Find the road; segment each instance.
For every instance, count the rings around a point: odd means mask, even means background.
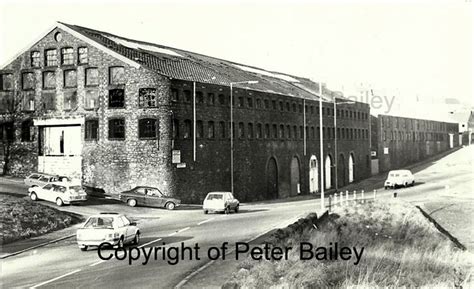
[[[320,209],[319,200],[312,199],[299,201],[252,204],[245,204],[238,214],[222,215],[224,214],[204,215],[201,210],[190,207],[172,211],[150,208],[131,208],[113,201],[102,204],[98,201],[81,206],[67,206],[63,209],[86,215],[103,211],[117,211],[125,213],[137,221],[142,231],[141,245],[145,248],[163,245],[167,247],[183,244],[191,247],[199,243],[201,260],[189,260],[189,256],[175,265],[169,265],[166,260],[152,258],[147,265],[140,265],[144,257],[129,266],[128,259],[121,261],[117,260],[101,261],[98,257],[96,249],[82,252],[78,249],[74,238],[67,239],[14,256],[2,260],[2,284],[3,288],[20,287],[65,288],[105,288],[120,287],[167,288],[175,286],[187,275],[208,262],[206,251],[212,246],[220,246],[224,242],[248,241],[272,229],[285,226],[302,216]],[[474,146],[461,149],[436,161],[423,164],[415,169],[416,186],[397,190],[399,197],[414,204],[431,204],[434,199],[440,204],[430,207],[434,216],[446,209],[446,198],[450,201],[457,199],[472,206],[472,194],[474,185],[473,170]],[[25,192],[21,184],[3,180],[0,184],[0,191],[12,191]],[[390,198],[393,194],[392,190],[379,190],[378,198]]]

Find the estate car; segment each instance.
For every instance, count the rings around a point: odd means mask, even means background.
[[[227,214],[233,210],[236,214],[239,210],[239,201],[235,198],[231,192],[209,192],[203,202],[203,210],[205,214],[212,212],[223,212]]]
[[[385,189],[391,188],[395,188],[401,186],[407,187],[411,185],[411,186],[414,185],[415,181],[413,174],[408,170],[393,170],[388,173],[388,176],[384,184]]]
[[[56,203],[58,206],[62,206],[64,204],[71,204],[75,203],[84,202],[87,200],[87,194],[84,190],[79,184],[75,184],[70,182],[55,182],[53,183],[49,183],[41,187],[37,186],[30,187],[28,190],[29,196],[33,201],[40,200],[44,200]]]

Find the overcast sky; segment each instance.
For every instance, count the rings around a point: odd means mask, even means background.
[[[376,112],[394,114],[408,114],[427,110],[426,104],[431,105],[436,115],[445,115],[447,110],[470,108],[473,104],[473,33],[472,4],[470,0],[437,1],[427,1],[410,4],[406,0],[396,4],[392,1],[290,1],[227,1],[225,5],[217,1],[175,1],[171,2],[107,1],[82,1],[66,4],[55,1],[2,1],[0,5],[0,63],[3,64],[58,21],[85,26],[130,38],[157,43],[268,69],[310,78],[316,81],[323,80],[332,89],[345,91],[347,95],[356,95],[356,88],[361,84],[388,98]],[[445,106],[446,102],[461,104]]]

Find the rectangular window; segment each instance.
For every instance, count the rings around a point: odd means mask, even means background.
[[[214,105],[215,103],[215,97],[214,93],[208,93],[208,95],[207,99],[208,99],[207,103],[210,105]]]
[[[109,92],[109,108],[123,108],[125,107],[124,96],[124,89],[110,89]]]
[[[248,97],[247,100],[247,104],[249,108],[252,108],[253,106],[253,99],[250,97]]]
[[[184,89],[183,94],[184,92],[185,102],[189,103],[192,102],[191,91],[189,90],[185,90]]]
[[[40,67],[40,52],[38,51],[32,51],[30,56],[31,58],[31,66],[34,67]]]
[[[74,49],[70,47],[66,48],[62,48],[61,51],[61,64],[64,65],[73,65],[74,63]]]
[[[139,91],[139,107],[143,108],[150,107],[157,107],[157,102],[156,89],[154,88],[140,88]]]
[[[45,66],[55,66],[58,64],[57,61],[57,50],[55,49],[49,49],[45,51]]]
[[[108,122],[108,138],[111,140],[124,140],[125,138],[125,119],[123,118],[118,118],[116,119],[110,119]]]
[[[264,101],[264,107],[265,109],[269,109],[269,101],[270,100],[266,99]]]
[[[225,95],[223,94],[219,94],[218,96],[218,100],[220,105],[225,105],[226,103],[225,99]]]
[[[196,103],[199,104],[203,104],[204,102],[203,93],[200,91],[196,91],[196,96],[195,94],[196,99]]]
[[[64,94],[64,109],[67,110],[75,109],[77,106],[77,93],[74,89],[74,91],[65,91]]]
[[[239,107],[243,107],[244,105],[244,98],[243,97],[239,97],[238,100],[238,105]]]
[[[85,100],[84,107],[87,109],[94,109],[99,107],[99,95],[98,90],[86,90],[85,93]]]
[[[138,135],[139,139],[156,139],[158,136],[158,119],[147,118],[145,119],[140,119],[139,122],[139,130]]]
[[[215,135],[215,128],[214,123],[213,121],[209,121],[208,124],[208,138],[210,139],[214,139]]]
[[[79,47],[78,50],[78,63],[81,64],[87,64],[88,62],[88,48],[86,47]]]
[[[67,88],[77,87],[77,75],[76,70],[65,70],[64,73],[64,87]]]
[[[221,121],[219,124],[219,134],[221,138],[226,138],[225,127],[225,122]]]
[[[26,73],[22,73],[22,89],[25,90],[30,90],[34,89],[34,73],[32,72],[24,72]]]
[[[118,85],[125,84],[125,74],[124,67],[110,67],[109,70],[109,84],[114,85]]]
[[[282,111],[284,110],[283,103],[281,100],[279,103],[279,110]]]
[[[179,100],[179,93],[178,89],[172,88],[171,91],[171,101],[174,102],[178,102]]]
[[[13,89],[13,74],[11,73],[7,73],[5,74],[1,74],[0,77],[0,90],[3,91],[9,91]]]
[[[85,86],[98,86],[99,84],[99,75],[98,68],[88,68],[86,69],[85,70]]]
[[[0,140],[14,141],[15,137],[15,131],[14,127],[13,122],[8,122],[4,123],[0,123]]]
[[[96,119],[85,120],[85,140],[98,140],[98,133],[99,121]]]
[[[239,124],[238,130],[239,128],[239,138],[244,138],[245,135],[243,134],[245,134],[244,129],[244,125],[241,121]]]
[[[34,111],[35,109],[35,96],[34,92],[25,92],[22,101],[22,110],[25,111]]]
[[[43,91],[41,97],[44,111],[45,110],[55,110],[56,108],[56,104],[55,99],[56,95],[55,91]]]
[[[55,89],[56,85],[56,81],[55,72],[53,71],[46,71],[44,72],[43,73],[43,88],[46,89]]]
[[[261,99],[257,99],[256,102],[256,108],[260,109],[261,107],[262,109]]]
[[[22,122],[21,131],[21,141],[24,142],[29,142],[33,140],[32,138],[33,134],[32,132],[33,128],[33,121],[30,119]]]

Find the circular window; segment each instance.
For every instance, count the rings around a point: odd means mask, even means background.
[[[54,38],[57,42],[61,41],[62,37],[62,34],[60,32],[56,32],[54,36]]]

